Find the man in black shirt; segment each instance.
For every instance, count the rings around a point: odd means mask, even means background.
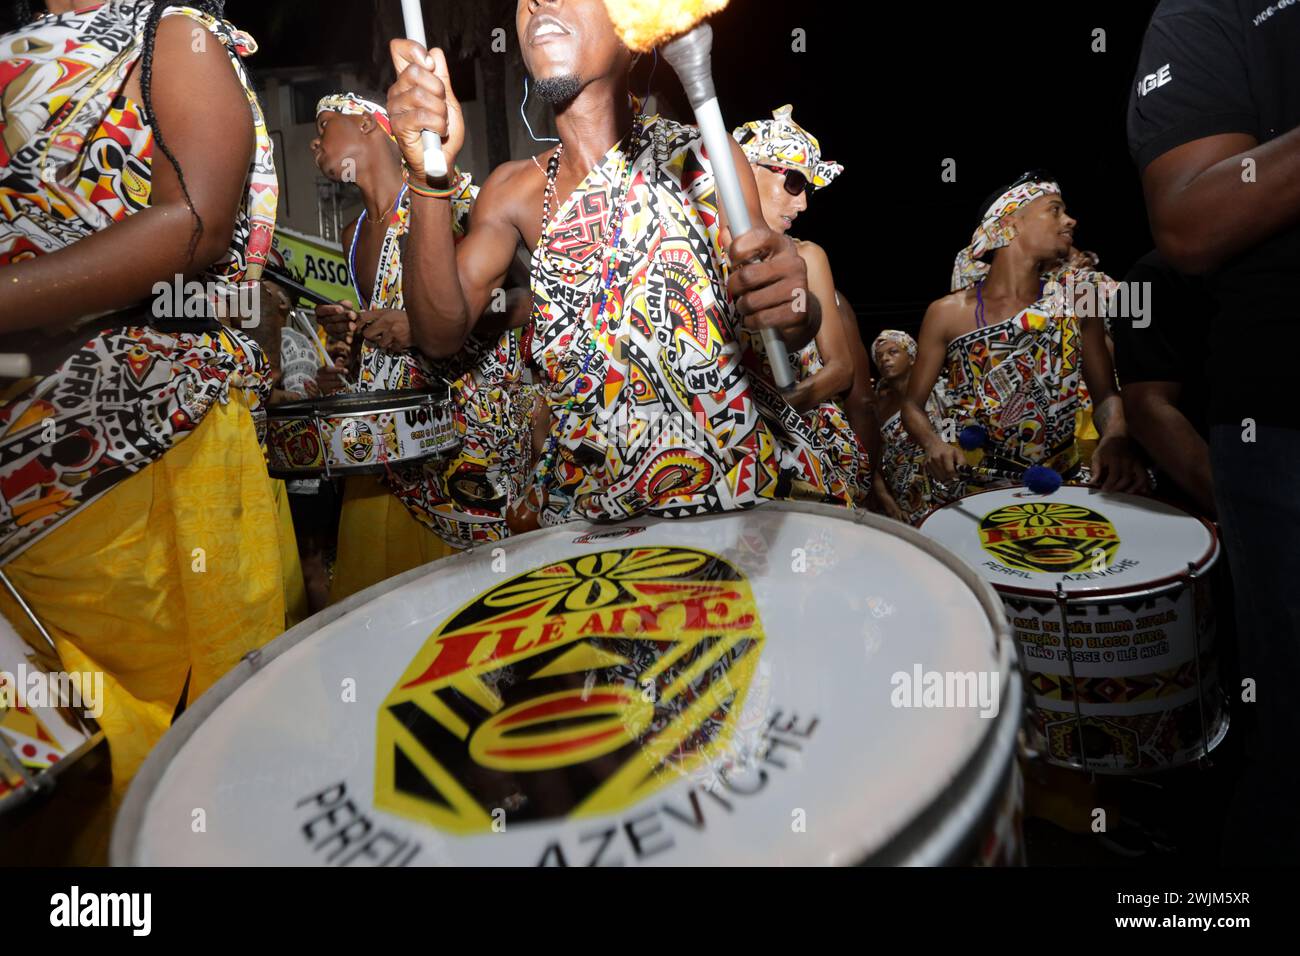
[[[1141,171],[1151,225],[1160,251],[1178,271],[1209,276],[1218,306],[1206,350],[1245,345],[1253,362],[1246,374],[1215,380],[1211,395],[1211,458],[1218,512],[1236,587],[1243,676],[1254,679],[1258,713],[1257,762],[1239,794],[1235,851],[1294,862],[1300,852],[1300,815],[1295,812],[1300,754],[1300,472],[1300,398],[1296,393],[1300,345],[1300,315],[1294,291],[1300,272],[1300,2],[1278,0],[1162,0],[1148,28],[1130,101],[1128,125],[1131,152]]]
[[[1120,317],[1111,322],[1116,370],[1130,434],[1144,447],[1158,468],[1160,495],[1189,510],[1213,519],[1216,515],[1210,459],[1207,395],[1211,387],[1206,355],[1214,306],[1205,278],[1177,273],[1155,250],[1138,260],[1123,279],[1126,286],[1143,285],[1148,306],[1144,324]],[[1228,360],[1222,355],[1215,363],[1221,370]]]

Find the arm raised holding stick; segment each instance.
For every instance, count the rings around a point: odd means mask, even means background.
[[[695,114],[715,176],[721,200],[733,237],[739,238],[750,232],[752,227],[728,127],[724,124],[714,85],[711,66],[712,28],[701,19],[727,6],[728,0],[665,0],[658,2],[643,0],[604,0],[612,21],[623,42],[632,50],[646,52],[668,39],[661,48],[665,58],[678,74]],[[794,375],[785,346],[779,333],[772,327],[761,327],[761,336],[776,384],[784,391],[794,387]],[[820,307],[805,288],[804,295],[812,310]]]
[[[441,138],[438,132],[426,128],[422,133],[424,156],[424,172],[426,179],[433,181],[443,180],[448,174],[449,168],[443,151]],[[402,0],[402,7],[406,36],[424,48],[428,47],[420,0]]]

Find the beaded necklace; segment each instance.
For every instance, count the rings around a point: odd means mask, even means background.
[[[363,208],[355,227],[348,255],[348,264],[354,290],[357,296],[356,305],[359,310],[364,310],[368,303],[360,290],[356,258],[358,244],[362,229],[367,217],[367,210]],[[385,230],[390,224],[390,218],[398,209],[403,198],[408,190],[408,186],[404,182],[394,202],[380,220]],[[382,260],[382,255],[378,266],[379,272],[371,289],[378,290],[380,277],[386,265]]]
[[[605,242],[600,255],[602,266],[601,280],[586,296],[577,312],[584,322],[599,287],[600,299],[595,312],[598,321],[588,331],[585,356],[581,370],[574,378],[573,390],[562,411],[563,428],[551,428],[537,473],[537,481],[544,489],[549,485],[560,443],[560,434],[569,427],[572,412],[580,397],[579,391],[596,354],[598,337],[613,330],[605,309],[609,291],[618,271],[620,243],[627,195],[629,191],[633,157],[631,152],[639,146],[647,117],[638,113],[634,120],[627,149],[623,151],[622,164],[610,205],[610,220],[605,229]],[[540,273],[542,255],[552,212],[551,198],[556,197],[555,185],[564,148],[562,142],[547,162],[547,181],[543,196],[543,213],[536,255],[538,262],[536,269]],[[540,285],[540,275],[535,273],[532,280]]]

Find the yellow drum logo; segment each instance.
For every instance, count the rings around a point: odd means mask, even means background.
[[[981,547],[1000,562],[1015,569],[1034,572],[1071,572],[1106,569],[1114,562],[1120,543],[1119,537],[1112,523],[1101,514],[1083,506],[1065,503],[1035,501],[1007,506],[993,511],[981,520],[979,530]]]
[[[430,637],[381,706],[378,717],[375,795],[380,808],[460,833],[491,832],[495,811],[506,809],[512,823],[611,813],[636,803],[665,784],[695,771],[727,750],[765,641],[750,585],[732,564],[705,551],[671,547],[643,547],[604,551],[558,561],[510,579],[473,599]]]

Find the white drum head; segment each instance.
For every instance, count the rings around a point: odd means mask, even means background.
[[[231,864],[345,865],[828,864],[890,857],[940,863],[959,841],[952,829],[971,831],[1005,782],[1020,716],[1020,691],[1001,604],[985,584],[911,529],[822,507],[768,505],[751,512],[683,521],[644,520],[616,527],[575,524],[534,533],[428,565],[329,610],[272,643],[256,663],[246,661],[184,715],[139,773],[114,830],[113,862],[150,865]],[[992,712],[984,715],[974,682],[966,705],[930,697],[921,684],[929,673],[967,675],[992,687]],[[918,682],[902,694],[897,674]]]
[[[1190,562],[1202,571],[1218,557],[1217,539],[1205,522],[1171,505],[1151,498],[1098,492],[1085,487],[1068,485],[1049,495],[1036,494],[1022,488],[997,489],[966,496],[933,512],[922,523],[920,529],[964,560],[1001,591],[1051,596],[1059,581],[1068,595],[1080,596],[1117,591],[1133,591],[1185,576]]]

